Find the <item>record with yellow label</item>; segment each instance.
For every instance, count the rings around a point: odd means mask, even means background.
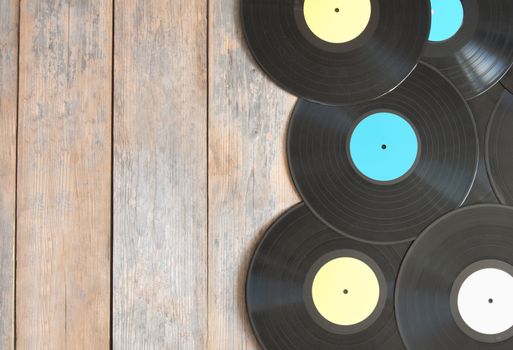
[[[394,285],[397,271],[408,244],[377,246],[348,239],[330,229],[316,218],[305,205],[299,204],[292,208],[278,219],[267,231],[255,252],[248,272],[246,290],[247,309],[255,335],[264,349],[312,349],[399,350],[404,349],[396,327],[393,304]]]
[[[371,100],[383,95],[397,87],[415,68],[428,35],[430,23],[430,5],[428,0],[241,0],[242,24],[249,47],[255,58],[266,73],[279,85],[290,92],[305,99],[322,103],[342,105]]]

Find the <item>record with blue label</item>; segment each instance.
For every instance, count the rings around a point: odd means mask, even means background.
[[[430,0],[241,0],[242,25],[250,50],[261,67],[278,85],[301,98],[328,104],[343,105],[375,99],[394,89],[410,74],[417,64],[429,31],[430,23]]]
[[[296,104],[289,124],[287,145],[289,166],[295,185],[305,202],[318,218],[340,233],[365,242],[385,243],[412,241],[422,230],[439,217],[461,205],[466,199],[475,178],[478,160],[478,141],[474,119],[467,104],[456,88],[444,77],[428,66],[420,64],[406,81],[394,91],[376,100],[351,106],[327,106],[301,100]]]
[[[421,60],[437,68],[457,87],[466,99],[471,99],[485,92],[497,83],[506,73],[513,63],[513,0],[431,0],[432,12],[432,21],[430,33],[422,55]]]
[[[512,153],[513,149],[513,95],[505,90],[496,106],[490,121],[487,132],[485,154],[488,172],[491,180],[492,186],[501,203],[513,205],[513,157]]]
[[[373,245],[349,239],[333,231],[315,217],[305,205],[299,204],[282,215],[267,231],[255,252],[248,271],[246,289],[246,299],[247,309],[253,330],[263,350],[299,350],[303,349],[348,350],[405,350],[397,329],[393,307],[395,281],[401,261],[409,245],[405,244],[391,245]]]
[[[513,348],[513,208],[495,204],[480,204],[459,209],[441,218],[428,227],[411,246],[402,262],[396,284],[395,305],[397,321],[400,333],[407,348],[414,350],[509,350]]]

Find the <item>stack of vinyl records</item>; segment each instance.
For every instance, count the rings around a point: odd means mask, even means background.
[[[291,176],[303,202],[288,210],[268,228],[254,254],[247,276],[246,293],[247,313],[257,339],[264,349],[440,350],[513,349],[513,71],[513,0],[241,0],[242,25],[249,48],[257,62],[275,83],[299,98],[289,120],[286,149]]]

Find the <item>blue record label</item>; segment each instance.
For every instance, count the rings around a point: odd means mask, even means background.
[[[412,124],[403,117],[395,113],[389,112],[379,112],[368,115],[358,122],[352,132],[349,139],[349,155],[353,165],[360,174],[371,180],[379,182],[390,182],[398,180],[406,176],[414,166],[418,158],[420,149],[417,134]]]

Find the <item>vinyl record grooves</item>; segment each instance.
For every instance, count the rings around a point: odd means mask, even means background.
[[[462,25],[454,36],[442,41],[428,41],[423,52],[421,60],[437,68],[454,83],[466,99],[471,99],[486,91],[498,82],[509,69],[513,60],[513,2],[509,0],[461,0],[464,15]],[[436,23],[436,13],[433,17],[433,22]]]
[[[486,158],[488,170],[494,190],[501,203],[513,205],[513,159],[512,155],[513,145],[513,95],[505,90],[496,107],[488,128],[486,140]]]
[[[430,22],[429,0],[389,0],[385,2],[377,0],[347,1],[289,0],[242,0],[241,8],[243,29],[253,55],[262,68],[281,87],[298,96],[308,100],[338,105],[350,104],[376,98],[392,90],[408,76],[416,65],[428,34]],[[361,29],[347,37],[338,37],[352,32],[355,27]]]
[[[501,83],[509,92],[513,94],[513,68],[508,71],[508,72],[501,81]]]
[[[513,290],[513,208],[494,204],[484,204],[462,208],[449,214],[434,223],[422,233],[409,250],[401,266],[397,282],[395,302],[398,326],[407,349],[424,350],[452,350],[456,349],[475,350],[508,350],[513,348],[513,301],[511,297]]]
[[[476,174],[478,146],[475,124],[467,104],[452,84],[431,68],[421,64],[403,84],[391,93],[377,100],[352,106],[343,107],[325,106],[303,101],[297,103],[289,125],[287,146],[289,165],[293,179],[305,202],[320,219],[337,231],[358,240],[381,243],[400,242],[412,240],[426,227],[437,218],[461,205],[467,196]],[[358,132],[360,125],[375,117],[378,123],[373,127]],[[389,127],[386,121],[382,126],[379,121],[382,116],[391,118],[392,123],[398,124],[399,128]],[[355,160],[359,156],[363,165],[369,167],[369,176],[362,172]],[[382,170],[394,170],[399,170],[380,179]],[[352,147],[354,138],[360,139],[360,145]],[[405,165],[402,159],[409,158],[410,162]],[[360,151],[364,156],[354,155]],[[400,142],[404,135],[405,143]]]
[[[487,170],[484,151],[486,142],[486,134],[489,123],[497,105],[505,90],[501,84],[496,84],[494,87],[477,97],[468,101],[469,106],[475,119],[478,135],[480,152],[479,153],[479,160],[477,174],[471,190],[463,205],[465,206],[473,204],[484,203],[499,203],[492,186]]]
[[[396,350],[404,349],[394,318],[393,297],[396,274],[408,245],[374,246],[346,238],[328,228],[313,215],[304,204],[299,204],[283,215],[270,227],[256,250],[248,272],[246,291],[247,308],[251,323],[258,340],[264,349],[313,349]],[[341,313],[336,311],[339,304],[346,306]],[[326,273],[332,268],[332,278]],[[377,286],[377,294],[370,293]],[[321,312],[328,312],[325,319]],[[327,320],[332,316],[336,320]]]

